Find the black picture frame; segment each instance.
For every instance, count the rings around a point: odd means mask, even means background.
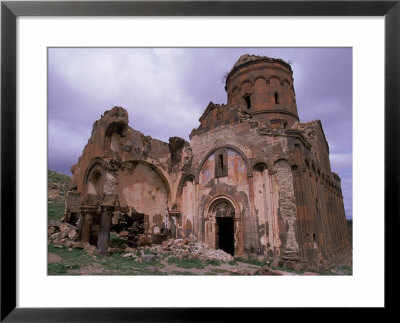
[[[399,234],[399,178],[399,150],[400,70],[400,1],[380,1],[99,1],[72,1],[68,2],[50,1],[2,1],[1,6],[1,321],[10,322],[124,322],[133,321],[137,322],[238,321],[241,313],[247,315],[250,320],[258,315],[265,315],[265,309],[246,309],[218,308],[197,309],[175,308],[73,308],[16,308],[16,184],[16,136],[17,132],[16,115],[16,22],[17,16],[384,16],[385,22],[385,185],[385,310],[395,309],[395,296],[391,296],[390,289],[398,285],[398,273],[394,273],[398,247],[391,239]],[[285,315],[293,314],[285,309]]]

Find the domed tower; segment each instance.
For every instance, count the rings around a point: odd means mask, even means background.
[[[293,73],[290,65],[281,59],[276,59],[263,56],[258,56],[246,54],[241,56],[235,64],[227,76],[225,89],[228,96],[228,105],[244,110],[257,117],[258,120],[268,125],[276,121],[285,121],[287,127],[290,127],[295,121],[299,120],[298,116],[293,83]]]

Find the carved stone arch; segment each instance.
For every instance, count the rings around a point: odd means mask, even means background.
[[[277,79],[281,85],[283,85],[283,81],[281,81],[281,80],[278,76],[274,75],[269,75],[267,81],[269,85],[272,79]]]
[[[226,194],[220,194],[210,198],[206,204],[205,208],[206,212],[206,216],[204,217],[208,218],[211,216],[215,206],[221,202],[225,201],[232,205],[234,213],[234,218],[238,219],[241,215],[240,209],[238,205],[237,205],[232,197]]]
[[[240,92],[240,90],[238,86],[234,86],[233,90],[228,93],[228,104],[232,104],[234,102],[231,100],[237,100],[239,96]]]
[[[232,196],[225,194],[219,194],[209,198],[203,210],[203,218],[205,230],[204,234],[206,243],[216,248],[221,249],[233,255],[239,255],[243,253],[243,240],[242,233],[243,235],[242,222],[242,212]],[[231,227],[227,231],[224,223]],[[224,249],[227,247],[226,243],[229,245],[228,250]]]
[[[164,174],[163,170],[157,166],[150,162],[145,160],[131,160],[128,162],[135,163],[140,163],[144,164],[148,166],[154,171],[157,173],[157,174],[162,180],[165,185],[165,187],[167,191],[167,198],[169,202],[172,202],[172,197],[171,186],[167,176],[169,175]]]
[[[270,75],[268,78],[268,85],[267,92],[270,99],[271,100],[273,100],[273,104],[282,104],[282,98],[284,97],[283,88],[283,82],[278,76],[274,75]],[[273,84],[272,80],[275,80],[273,79],[277,80],[278,84]]]
[[[246,79],[244,80],[240,83],[239,90],[240,88],[239,92],[245,91],[250,93],[251,92],[253,91],[254,85],[254,80]],[[244,89],[244,85],[245,83],[249,83],[250,85],[250,89]]]
[[[286,79],[283,79],[283,83],[282,81],[281,83],[283,86],[285,82],[288,84],[290,89],[292,89],[291,83]]]
[[[252,174],[257,171],[260,172],[262,172],[269,169],[267,162],[263,159],[257,159],[252,162]]]
[[[291,165],[289,161],[289,158],[281,156],[277,158],[276,158],[273,163],[275,167],[277,163],[281,161],[284,161],[290,165]]]
[[[101,177],[101,182],[97,184],[102,185],[104,185],[105,172],[106,166],[104,160],[100,158],[96,157],[96,158],[92,159],[87,168],[84,176],[82,185],[83,191],[86,195],[88,188],[88,183],[92,176],[94,172],[98,173]],[[100,188],[99,186],[97,187]]]
[[[213,148],[209,151],[206,154],[201,161],[198,168],[196,170],[194,176],[195,174],[195,183],[198,184],[199,182],[199,176],[204,163],[210,156],[218,150],[221,149],[230,149],[236,151],[242,158],[245,164],[247,173],[247,176],[250,177],[252,176],[251,168],[249,164],[249,160],[248,159],[242,150],[235,146],[231,145],[221,145],[223,146],[218,146]]]
[[[257,81],[257,80],[261,79],[265,81],[266,83],[267,84],[268,84],[268,80],[265,76],[261,75],[260,75],[254,78],[254,86],[255,84]]]
[[[96,164],[90,171],[88,174],[87,179],[85,183],[85,194],[89,194],[93,195],[102,196],[103,192],[105,177],[104,173],[104,169],[98,164]]]
[[[273,163],[273,168],[270,170],[275,172],[277,169],[277,164],[282,161],[284,161],[289,167],[292,172],[298,169],[298,165],[289,157],[279,157],[275,159]]]
[[[195,182],[195,175],[191,173],[187,174],[182,174],[177,187],[177,190],[175,198],[175,202],[178,206],[179,205],[181,196],[183,191],[183,189],[187,182]]]

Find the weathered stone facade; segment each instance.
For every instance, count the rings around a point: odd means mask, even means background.
[[[194,235],[198,240],[237,256],[264,256],[290,267],[319,270],[338,264],[352,255],[348,236],[339,176],[330,170],[329,149],[320,120],[301,123],[298,117],[291,66],[279,59],[249,55],[242,55],[227,76],[226,89],[229,103],[220,105],[210,102],[200,119],[200,126],[190,133],[190,143],[179,137],[171,137],[168,143],[153,139],[129,127],[127,111],[119,106],[107,111],[94,123],[91,136],[77,164],[72,167],[72,187],[68,195],[65,215],[66,221],[78,223],[79,240],[96,245],[101,253],[107,252],[110,236],[110,229],[123,231],[132,244],[149,244],[160,243],[169,237],[182,238]]]

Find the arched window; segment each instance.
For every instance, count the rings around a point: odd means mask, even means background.
[[[267,168],[266,164],[262,163],[259,163],[254,166],[254,171],[257,172],[262,172],[266,170]]]
[[[227,150],[225,149],[220,149],[215,152],[214,158],[215,162],[215,177],[221,177],[228,176],[228,161]]]
[[[276,92],[274,92],[275,104],[279,104],[279,97],[278,92],[274,91]]]
[[[252,108],[251,107],[251,101],[250,94],[245,94],[243,97],[245,103],[245,107],[248,109]]]

